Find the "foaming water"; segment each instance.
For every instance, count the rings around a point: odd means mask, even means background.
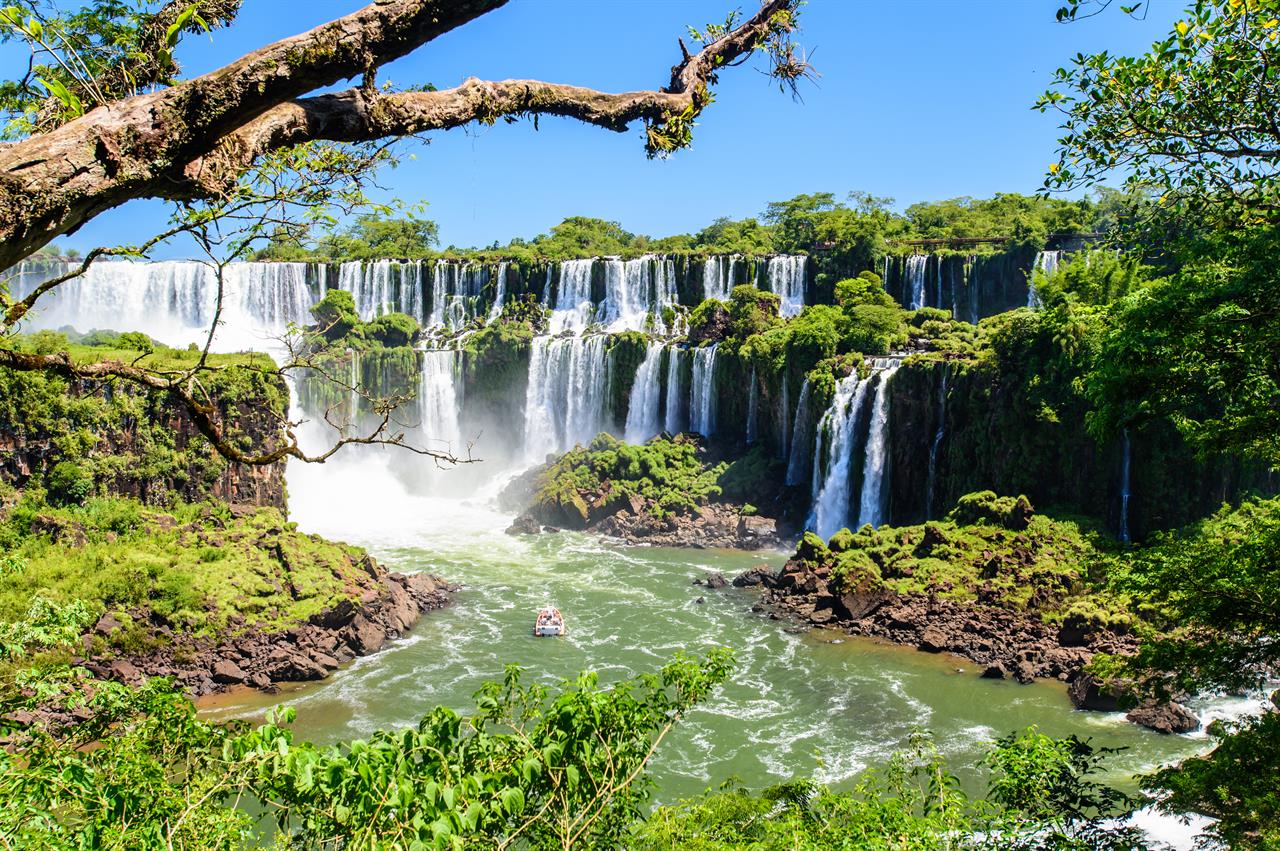
[[[433,571],[463,586],[451,608],[425,616],[409,637],[336,673],[329,681],[276,696],[242,695],[221,702],[214,715],[256,714],[279,701],[297,706],[299,733],[323,741],[367,735],[376,728],[411,726],[435,704],[466,710],[482,682],[501,677],[504,664],[519,663],[530,680],[551,683],[590,668],[606,682],[653,670],[682,650],[699,654],[721,645],[735,649],[736,673],[711,702],[697,709],[666,739],[653,767],[662,801],[693,794],[735,776],[756,788],[800,775],[840,784],[884,760],[918,729],[930,729],[967,784],[974,783],[976,763],[993,737],[1034,723],[1050,734],[1091,736],[1095,744],[1127,748],[1110,766],[1113,780],[1204,749],[1204,739],[1160,736],[1130,725],[1116,715],[1074,712],[1060,683],[1025,685],[981,679],[973,664],[826,632],[792,633],[783,624],[750,612],[756,594],[742,589],[710,590],[691,582],[715,570],[730,576],[762,562],[780,566],[786,554],[623,547],[573,532],[514,538],[502,533],[511,516],[492,507],[500,477],[471,499],[457,500],[414,494],[395,473],[398,457],[389,452],[342,456],[323,466],[294,465],[288,470],[292,513],[301,529],[367,547],[391,569]],[[562,640],[531,637],[532,614],[549,602],[565,611],[570,632]]]

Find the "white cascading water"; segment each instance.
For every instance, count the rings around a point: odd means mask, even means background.
[[[500,316],[506,299],[506,283],[508,262],[499,262],[494,273],[494,299],[488,315],[488,321],[494,321]]]
[[[188,261],[149,262],[113,260],[93,263],[82,277],[63,284],[44,296],[25,321],[27,329],[54,329],[68,325],[83,333],[94,329],[143,330],[160,341],[176,347],[204,340],[215,313],[219,280],[210,264]],[[224,267],[222,316],[214,347],[216,351],[274,348],[290,322],[304,324],[311,321],[309,309],[316,299],[308,282],[308,263],[231,263]],[[14,297],[23,298],[44,280],[73,271],[79,265],[65,262],[25,261],[17,267],[12,283]]]
[[[873,366],[878,376],[871,410],[863,471],[863,483],[860,501],[858,526],[868,525],[877,527],[888,521],[886,516],[887,490],[885,486],[888,475],[888,445],[890,412],[889,405],[889,385],[900,364],[896,359],[876,359]]]
[[[757,428],[759,394],[758,377],[756,371],[753,367],[749,385],[748,408],[746,427],[746,440],[748,444],[754,444],[757,439]]]
[[[856,372],[838,382],[834,399],[818,424],[817,434],[826,440],[825,466],[820,451],[814,454],[813,486],[814,499],[807,526],[826,540],[847,524],[850,511],[850,488],[852,457],[860,427],[860,417],[866,392],[872,378],[862,379]],[[817,442],[819,450],[824,444],[820,438]]]
[[[807,525],[825,539],[857,518],[856,528],[869,523],[876,527],[884,522],[887,493],[889,417],[888,386],[901,361],[891,358],[877,358],[871,361],[871,372],[865,380],[855,373],[838,382],[835,398],[819,423],[817,434],[826,437],[824,458],[822,440],[818,440],[813,462],[813,504]],[[852,501],[854,448],[861,442],[864,446],[861,486],[855,513]],[[867,393],[872,393],[868,415],[863,415]]]
[[[910,291],[910,298],[909,309],[915,310],[926,306],[925,291],[925,279],[929,256],[925,254],[914,254],[906,257],[905,268],[905,274]]]
[[[653,255],[646,255],[639,258],[626,261],[610,258],[600,260],[604,267],[605,297],[599,309],[601,322],[609,332],[652,330],[664,334],[663,309],[677,306],[674,260]],[[652,327],[647,327],[652,317]]]
[[[649,342],[645,357],[638,369],[631,390],[624,433],[625,440],[630,443],[641,443],[657,435],[663,427],[659,417],[659,402],[661,391],[661,362],[665,346],[660,342]]]
[[[743,261],[741,255],[714,255],[706,258],[703,265],[703,276],[704,298],[728,301],[734,284],[736,267]]]
[[[801,388],[791,432],[790,456],[788,462],[785,480],[785,485],[792,486],[800,484],[809,460],[810,450],[808,445],[809,403],[811,392],[811,386],[807,376]]]
[[[432,275],[432,295],[431,312],[425,324],[432,332],[446,331],[454,332],[462,328],[471,318],[470,312],[474,301],[480,294],[483,281],[484,267],[477,263],[439,260],[434,264]]]
[[[340,264],[338,272],[338,288],[351,293],[357,312],[363,320],[368,321],[378,316],[400,310],[393,295],[391,267],[393,261],[380,260],[376,261],[350,261]]]
[[[683,408],[685,396],[682,392],[680,364],[683,350],[675,346],[667,348],[666,388],[664,424],[664,431],[670,434],[677,434],[683,431],[685,427],[685,420]]]
[[[459,412],[460,406],[458,374],[460,368],[460,352],[456,350],[428,350],[420,353],[422,368],[418,396],[418,405],[423,448],[456,456],[466,453],[460,442]]]
[[[709,437],[714,434],[716,425],[715,374],[717,343],[694,350],[690,394],[690,431]]]
[[[604,428],[606,373],[605,338],[602,334],[576,337],[536,336],[532,342],[525,406],[525,458],[532,463],[539,463],[550,453],[565,450],[578,443],[587,443]]]
[[[564,260],[560,265],[560,274],[550,325],[551,334],[557,334],[569,330],[579,333],[586,328],[592,316],[591,283],[594,260]]]
[[[940,385],[938,407],[938,423],[930,448],[927,471],[925,514],[926,519],[932,519],[935,515],[937,461],[941,445],[945,436],[946,410],[950,364],[945,361],[942,366],[942,373]]]
[[[804,307],[806,295],[806,277],[807,257],[803,255],[781,255],[769,258],[767,265],[766,274],[769,290],[780,297],[780,315],[786,317],[797,315]]]
[[[1047,278],[1056,272],[1061,260],[1062,251],[1055,250],[1038,252],[1033,265],[1033,271],[1028,274],[1027,281],[1028,292],[1026,307],[1036,309],[1043,306],[1035,284],[1035,273],[1038,272]]]

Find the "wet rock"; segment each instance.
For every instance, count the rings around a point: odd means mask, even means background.
[[[992,663],[983,670],[982,678],[993,679],[1003,679],[1008,676],[1008,672],[1002,664],[998,663]]]
[[[1113,686],[1104,686],[1093,674],[1082,673],[1072,679],[1068,686],[1068,694],[1074,706],[1078,709],[1107,712],[1120,711],[1121,690]]]
[[[704,583],[708,588],[715,589],[719,589],[727,587],[729,583],[722,572],[716,571],[707,575]]]
[[[1201,725],[1198,717],[1186,707],[1175,702],[1158,703],[1153,701],[1148,701],[1128,712],[1125,717],[1130,721],[1163,734],[1186,733],[1198,730]]]
[[[732,584],[736,587],[754,587],[762,584],[766,584],[768,578],[772,577],[772,569],[766,564],[761,564],[753,567],[737,576],[732,580]]]
[[[1035,681],[1037,670],[1035,665],[1029,661],[1023,660],[1014,667],[1013,676],[1016,681],[1022,684],[1029,684]]]
[[[934,626],[929,626],[924,629],[918,647],[922,651],[934,653],[942,652],[947,649],[949,642],[947,634],[941,628]]]
[[[386,631],[361,614],[356,617],[346,629],[346,642],[358,656],[368,655],[380,649],[386,640]]]
[[[537,519],[530,514],[522,514],[516,518],[510,526],[504,531],[509,535],[535,535],[540,533],[541,527]]]
[[[248,675],[234,662],[228,659],[219,659],[212,665],[212,679],[215,683],[224,684],[236,684],[244,682]]]

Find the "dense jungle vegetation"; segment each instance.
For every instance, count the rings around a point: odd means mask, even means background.
[[[248,615],[274,631],[313,614],[318,603],[349,592],[343,574],[360,554],[298,534],[274,511],[241,518],[205,501],[224,464],[197,439],[178,445],[163,398],[113,387],[111,393],[76,395],[56,373],[0,373],[0,401],[21,445],[51,444],[69,459],[0,492],[0,839],[11,848],[496,848],[791,849],[868,848],[1147,848],[1140,831],[1112,820],[1142,805],[1215,816],[1206,842],[1234,848],[1280,849],[1280,711],[1210,728],[1214,750],[1140,779],[1148,798],[1129,797],[1097,779],[1108,755],[1081,740],[1055,740],[1032,728],[996,739],[981,767],[986,794],[967,795],[927,735],[847,789],[801,779],[760,791],[729,784],[692,800],[653,807],[647,766],[669,730],[734,674],[730,650],[674,659],[655,672],[607,684],[590,673],[552,688],[525,682],[516,667],[480,690],[467,713],[436,707],[415,726],[321,747],[293,736],[289,709],[256,726],[206,722],[176,686],[161,677],[133,687],[89,675],[83,636],[106,614],[146,605],[183,630],[211,630]],[[1081,55],[1058,74],[1040,107],[1063,111],[1064,137],[1047,188],[1078,189],[1122,164],[1133,174],[1126,188],[1072,201],[1012,194],[916,205],[895,213],[887,199],[814,193],[769,205],[759,219],[719,220],[696,234],[652,239],[596,219],[570,218],[545,235],[475,250],[437,249],[438,229],[426,219],[371,215],[330,233],[291,227],[256,256],[275,259],[465,256],[552,259],[596,254],[821,252],[836,297],[787,321],[778,318],[776,296],[746,286],[691,310],[689,342],[716,342],[767,377],[788,369],[810,380],[819,399],[867,356],[907,350],[917,360],[999,371],[1030,415],[1048,423],[1077,418],[1099,442],[1144,427],[1173,429],[1202,459],[1228,453],[1272,469],[1280,462],[1280,288],[1273,263],[1280,245],[1276,6],[1269,0],[1199,0],[1147,56]],[[1037,546],[1031,571],[1074,591],[1053,602],[1053,615],[1123,625],[1141,640],[1136,655],[1096,660],[1093,671],[1143,696],[1272,688],[1280,659],[1280,503],[1257,497],[1128,548],[1071,519],[1038,517],[1024,531]],[[875,264],[910,240],[994,237],[1041,247],[1051,233],[1100,231],[1113,240],[1034,280],[1042,304],[967,325],[936,309],[903,310],[883,291]],[[912,546],[925,527],[843,530],[828,542],[806,537],[800,550],[832,562],[841,577],[965,595],[974,580],[964,561],[985,548],[1010,547],[1016,500],[991,494],[961,502],[937,528],[948,543],[927,557]],[[577,487],[613,475],[673,511],[734,486],[731,464],[704,467],[681,439],[637,447],[601,443],[570,453],[550,487]],[[137,332],[71,338],[48,332],[14,339],[13,352],[183,368],[201,353],[169,350]],[[419,329],[403,314],[361,323],[348,294],[329,292],[307,341],[317,351],[405,349]],[[209,391],[230,418],[244,393],[284,406],[284,387],[251,356],[226,356]],[[515,306],[468,344],[497,369],[532,336],[541,316]],[[106,15],[126,56],[141,48],[110,3],[91,20],[62,20],[101,35]],[[281,581],[262,554],[293,548],[310,567]],[[259,595],[228,592],[251,573]],[[1020,586],[997,589],[1021,605]],[[661,133],[688,132],[672,117]]]

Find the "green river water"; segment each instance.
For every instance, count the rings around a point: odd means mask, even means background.
[[[1203,734],[1162,736],[1127,723],[1120,715],[1073,711],[1061,683],[1024,684],[980,679],[978,666],[960,660],[828,633],[800,633],[751,612],[755,591],[732,588],[710,591],[691,582],[713,569],[729,576],[761,562],[780,566],[787,554],[621,547],[571,532],[517,538],[502,533],[511,518],[484,499],[454,500],[411,496],[373,458],[365,463],[290,471],[291,514],[303,530],[365,546],[390,568],[434,572],[464,586],[452,607],[425,616],[409,637],[338,672],[327,681],[274,695],[235,694],[205,707],[211,717],[254,716],[281,702],[297,707],[299,734],[324,742],[362,736],[377,728],[409,726],[437,703],[465,710],[482,681],[500,678],[505,664],[519,663],[531,678],[552,682],[591,668],[607,680],[656,669],[677,651],[699,652],[726,645],[738,654],[735,676],[712,701],[699,708],[665,741],[653,766],[659,800],[692,795],[732,777],[756,788],[799,775],[840,784],[900,748],[915,729],[930,730],[962,779],[974,780],[973,766],[993,737],[1034,724],[1052,735],[1080,734],[1100,745],[1128,748],[1111,762],[1112,779],[1122,782],[1136,772],[1201,751],[1208,744]],[[530,634],[533,614],[548,602],[564,611],[570,632],[562,639],[536,639]],[[1229,714],[1248,707],[1241,701],[1197,707],[1209,715]]]

